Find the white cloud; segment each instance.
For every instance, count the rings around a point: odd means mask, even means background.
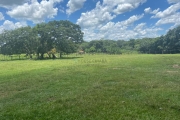
[[[180,2],[179,0],[168,0],[168,3],[172,4],[170,3],[176,3]]]
[[[147,8],[143,11],[146,13],[150,13],[152,11],[150,7],[148,8]]]
[[[108,22],[102,29],[101,29],[97,32],[94,31],[94,29],[84,29],[85,34],[85,38],[83,38],[87,41],[100,39],[104,38],[104,39],[121,40],[138,39],[136,38],[150,37],[148,38],[156,37],[161,36],[157,33],[163,29],[156,27],[152,27],[148,28],[145,23],[141,23],[136,26],[132,26],[136,28],[132,29],[126,26],[122,26],[121,23]]]
[[[46,18],[54,18],[55,15],[56,17],[58,10],[58,8],[54,8],[55,3],[61,2],[63,0],[48,0],[50,1],[44,0],[39,3],[37,0],[30,0],[32,1],[28,3],[24,3],[23,5],[20,5],[7,12],[7,14],[13,18],[20,20],[26,20],[33,21],[35,23],[43,22]]]
[[[19,22],[13,23],[12,21],[6,20],[5,20],[3,24],[3,25],[0,26],[0,32],[1,34],[3,30],[11,30],[22,27],[27,26],[26,22]]]
[[[92,27],[105,24],[113,19],[118,15],[131,10],[137,8],[137,7],[147,1],[145,0],[112,0],[103,0],[103,3],[97,2],[96,6],[97,7],[92,10],[85,13],[82,13],[80,18],[77,20],[77,24],[82,25],[80,26],[84,28],[88,27]]]
[[[169,3],[175,3],[173,4],[169,7],[163,11],[161,11],[157,12],[154,16],[151,17],[154,18],[158,18],[160,19],[156,22],[156,26],[167,24],[173,24],[172,28],[174,26],[180,25],[180,19],[179,15],[180,17],[180,12],[177,11],[180,10],[180,1],[178,0],[179,1],[173,0],[168,0]]]
[[[114,13],[119,14],[120,14],[124,13],[133,9],[135,7],[133,5],[128,3],[126,3],[118,5],[116,9],[115,8]]]
[[[146,2],[148,0],[112,0],[114,1],[110,0],[103,0],[103,6],[108,6],[110,10],[113,10],[115,14],[121,14],[132,10],[136,8],[140,5]]]
[[[9,8],[16,7],[14,6],[21,5],[26,2],[31,1],[29,0],[1,0],[0,3],[0,7]]]
[[[146,27],[146,23],[142,23],[138,24],[134,29],[134,32],[138,34],[137,35],[136,37],[140,38],[145,37],[155,37],[159,36],[157,32],[163,30],[161,28],[153,27],[148,28]]]
[[[137,25],[134,29],[136,31],[141,32],[142,30],[146,25],[146,23],[141,23]]]
[[[5,19],[4,18],[4,17],[2,13],[0,11],[0,21]]]
[[[80,18],[77,20],[77,24],[81,25],[81,27],[94,27],[100,24],[104,24],[104,23],[108,22],[114,18],[116,17],[109,12],[108,7],[101,6],[99,1],[96,5],[96,8],[88,12],[84,13],[82,13]]]
[[[129,18],[129,19],[115,23],[113,22],[108,22],[104,25],[99,25],[94,28],[84,28],[83,30],[84,34],[85,32],[84,39],[88,41],[98,39],[104,38],[109,39],[117,40],[121,39],[126,40],[134,38],[151,37],[155,37],[159,36],[158,31],[163,30],[160,28],[156,27],[152,27],[148,28],[146,25],[146,23],[141,23],[137,25],[135,25],[135,22],[141,19],[145,15],[141,14],[143,15],[134,15]]]
[[[153,10],[149,7],[150,8],[147,8],[143,11],[146,13],[153,14],[157,14],[158,13],[160,9],[159,8],[152,11]]]
[[[180,12],[178,13],[176,13],[167,17],[162,18],[159,20],[158,21],[156,24],[157,25],[169,24],[173,24],[177,25],[175,26],[180,25],[180,19],[179,15],[180,17]]]
[[[90,11],[81,14],[81,17],[77,20],[77,24],[79,24],[82,28],[83,33],[84,31],[84,39],[89,41],[89,40],[105,38],[110,39],[116,39],[114,40],[121,39],[126,39],[133,38],[138,34],[135,32],[132,31],[134,30],[129,30],[130,28],[134,26],[134,22],[137,21],[143,17],[145,15],[134,15],[132,16],[128,19],[124,21],[120,21],[116,23],[115,23],[111,21],[119,15],[132,10],[136,8],[147,1],[148,0],[104,0],[101,2],[97,2],[96,7]]]
[[[108,23],[100,28],[100,31],[104,31],[102,32],[107,31],[111,29],[115,26],[115,23],[113,22],[108,22]]]
[[[68,15],[69,15],[78,10],[82,8],[84,4],[84,2],[87,0],[69,0],[68,4],[67,5],[68,9],[66,11]]]
[[[124,23],[122,24],[127,26],[130,25],[136,21],[140,19],[145,15],[143,14],[138,16],[136,15],[131,16],[128,20],[122,22],[120,23]]]
[[[165,10],[163,11],[157,12],[155,16],[151,17],[154,18],[162,18],[170,16],[173,14],[175,14],[180,8],[180,2],[175,4],[174,4],[169,7]]]
[[[154,10],[150,13],[153,14],[157,14],[159,12],[160,8]]]
[[[141,4],[145,3],[147,0],[112,0],[114,1],[110,0],[103,0],[103,4],[105,5],[109,5],[116,6],[120,4],[128,3],[133,5],[133,6],[137,7]]]

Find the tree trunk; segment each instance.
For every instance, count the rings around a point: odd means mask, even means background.
[[[44,53],[41,53],[41,55],[40,59],[44,59]]]
[[[51,54],[48,54],[47,52],[49,59],[51,59]]]
[[[60,58],[62,58],[62,52],[60,52]]]
[[[39,53],[37,53],[37,59],[39,59]]]
[[[56,57],[53,53],[52,56],[54,60]]]
[[[30,54],[30,59],[32,59],[32,54]]]

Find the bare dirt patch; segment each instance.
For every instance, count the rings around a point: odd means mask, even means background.
[[[178,64],[174,64],[173,67],[174,68],[180,68],[180,66]]]
[[[178,73],[178,71],[166,71],[169,73]]]
[[[123,68],[113,68],[113,70],[116,70],[121,69]]]

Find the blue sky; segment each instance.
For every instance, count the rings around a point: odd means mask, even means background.
[[[84,40],[88,41],[100,39],[126,40],[139,38],[150,37],[155,37],[163,35],[169,30],[180,25],[180,0],[0,0],[0,34],[5,30],[9,30],[14,29],[25,26],[33,26],[39,23],[46,22],[54,20],[68,20],[76,24],[80,25],[84,34]]]

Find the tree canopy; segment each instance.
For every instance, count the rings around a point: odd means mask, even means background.
[[[154,38],[131,39],[127,41],[123,40],[102,40],[104,39],[98,40],[93,40],[89,42],[83,41],[83,33],[79,25],[71,23],[70,21],[49,21],[51,22],[38,24],[33,27],[24,27],[9,31],[5,31],[0,34],[0,53],[5,55],[20,54],[25,54],[29,55],[36,54],[39,59],[43,59],[45,52],[51,58],[56,58],[55,53],[60,53],[60,57],[64,53],[68,54],[76,52],[77,50],[84,51],[88,53],[98,53],[115,54],[130,53],[134,52],[154,54],[167,54],[180,53],[180,26],[168,31],[166,35]]]
[[[116,40],[118,41],[110,40],[95,40],[81,44],[81,49],[87,52],[100,52],[112,54],[120,54],[124,52],[129,53],[135,52],[135,51],[140,53],[159,54],[169,54],[180,53],[180,26],[178,27],[168,31],[166,35],[154,38],[149,38],[135,39],[131,39],[127,41],[123,40]]]
[[[76,51],[78,47],[76,45],[83,42],[83,33],[79,25],[74,24],[69,21],[50,21],[52,22],[38,24],[34,27],[30,27],[28,26],[9,31],[4,31],[4,32],[0,34],[0,50],[1,54],[7,55],[18,54],[28,54],[26,55],[37,54],[39,59],[43,59],[45,53],[46,53],[50,56],[55,57],[54,53],[59,52],[60,54],[65,53],[72,53]]]

